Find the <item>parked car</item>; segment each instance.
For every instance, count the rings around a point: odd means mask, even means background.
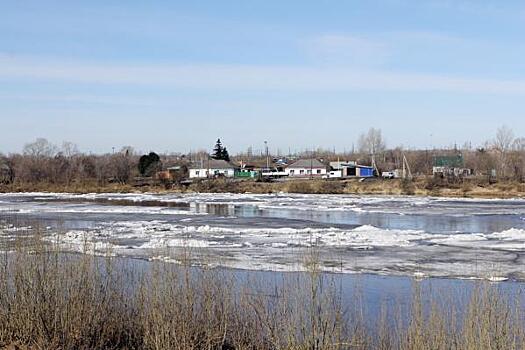
[[[342,178],[342,171],[340,170],[332,170],[327,174],[322,176],[323,179],[336,178]]]
[[[387,172],[382,172],[382,178],[387,179],[394,179],[395,177],[395,172],[393,171],[385,171]]]

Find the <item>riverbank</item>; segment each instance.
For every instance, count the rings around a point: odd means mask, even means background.
[[[373,179],[362,181],[357,179],[343,180],[331,180],[311,179],[290,181],[260,182],[253,180],[241,180],[219,179],[197,181],[189,185],[151,186],[136,187],[128,184],[115,184],[99,185],[95,183],[75,183],[67,185],[61,185],[45,183],[0,185],[0,193],[15,192],[40,192],[77,193],[81,194],[90,193],[181,193],[185,192],[216,193],[253,193],[257,194],[278,193],[327,194],[378,195],[405,195],[447,197],[490,198],[525,198],[525,183],[513,181],[502,181],[495,183],[490,183],[483,179],[468,179],[455,183],[446,182],[429,177],[421,177],[413,181]]]

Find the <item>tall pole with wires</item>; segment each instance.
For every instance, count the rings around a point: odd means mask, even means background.
[[[270,165],[269,159],[269,155],[268,142],[266,141],[264,141],[265,146],[266,160],[266,167],[268,171],[270,167],[269,163]]]

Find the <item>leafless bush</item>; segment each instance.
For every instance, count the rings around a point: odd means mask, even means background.
[[[54,253],[39,245],[36,251],[20,250],[16,253],[4,256],[0,273],[0,346],[17,345],[33,348],[49,349],[112,348],[130,347],[136,344],[136,327],[129,297],[123,289],[125,274],[115,272],[110,260],[102,261],[87,255],[75,256]]]
[[[4,254],[0,262],[0,347],[55,349],[139,349],[433,349],[520,349],[524,348],[523,305],[518,296],[505,294],[493,286],[481,284],[473,290],[467,305],[457,306],[453,293],[432,293],[415,282],[410,312],[400,309],[384,309],[376,325],[367,324],[367,312],[360,293],[355,292],[350,300],[343,300],[344,292],[337,276],[320,272],[319,255],[313,250],[304,257],[305,273],[283,274],[279,282],[271,284],[251,278],[242,281],[224,270],[191,267],[191,255],[182,251],[179,265],[161,262],[149,263],[146,269],[138,269],[128,264],[117,264],[115,258],[63,254],[51,247],[35,244],[28,248],[18,248],[14,253]]]
[[[403,194],[408,195],[413,195],[415,192],[415,187],[414,183],[411,180],[407,179],[402,179],[401,182],[401,190]]]

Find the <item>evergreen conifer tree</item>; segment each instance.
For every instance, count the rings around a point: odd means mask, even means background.
[[[225,161],[229,162],[230,160],[229,154],[226,147],[224,147],[222,151],[222,155],[221,159],[225,160]]]
[[[220,139],[218,139],[212,153],[212,158],[218,160],[223,159],[223,149],[222,144]]]

